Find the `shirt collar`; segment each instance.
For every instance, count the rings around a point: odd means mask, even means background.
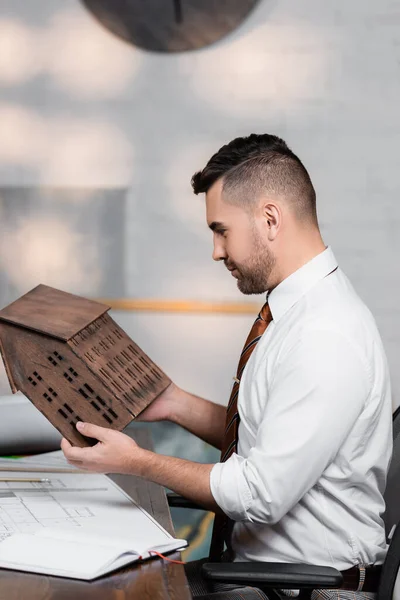
[[[276,322],[306,293],[319,281],[328,275],[337,268],[337,261],[330,247],[327,248],[285,279],[267,295],[273,319]]]

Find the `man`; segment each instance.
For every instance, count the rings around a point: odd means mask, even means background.
[[[332,251],[324,245],[318,226],[315,192],[306,169],[283,141],[273,135],[254,135],[236,139],[220,149],[191,181],[196,194],[206,193],[207,222],[214,235],[214,260],[223,261],[243,294],[269,293],[242,352],[228,409],[192,395],[172,384],[143,414],[143,420],[154,421],[163,419],[172,420],[223,451],[220,464],[199,464],[142,450],[125,434],[87,424],[76,425],[81,432],[100,441],[94,448],[72,448],[65,439],[61,444],[68,461],[93,471],[131,473],[163,485],[217,513],[213,539],[214,548],[221,552],[222,531],[230,531],[226,516],[235,524],[226,539],[231,558],[240,561],[272,561],[305,563],[332,566],[344,572],[356,565],[380,565],[386,553],[384,526],[380,515],[384,509],[383,494],[391,451],[391,397],[387,361],[373,317],[338,266]],[[314,598],[374,598],[376,570],[367,566],[364,592],[314,592]],[[199,594],[208,592],[199,585]]]

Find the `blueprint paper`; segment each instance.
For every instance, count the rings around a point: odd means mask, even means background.
[[[107,476],[98,474],[52,473],[45,472],[41,473],[20,472],[16,475],[5,471],[0,471],[0,478],[47,478],[48,482],[0,482],[0,542],[14,533],[33,533],[44,528],[67,529],[73,532],[85,531],[94,535],[106,535],[123,540],[130,540],[134,549],[146,548],[150,539],[153,547],[163,545],[173,538],[145,511],[140,507],[115,484]]]

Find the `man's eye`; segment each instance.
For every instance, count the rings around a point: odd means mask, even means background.
[[[220,235],[224,237],[225,237],[226,233],[227,230],[225,229],[221,229],[217,231],[218,235]]]

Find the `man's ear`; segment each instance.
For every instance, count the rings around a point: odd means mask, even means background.
[[[281,225],[282,219],[282,213],[280,208],[277,204],[270,202],[265,202],[262,208],[262,212],[266,228],[267,228],[267,236],[269,241],[273,241],[275,238]]]

